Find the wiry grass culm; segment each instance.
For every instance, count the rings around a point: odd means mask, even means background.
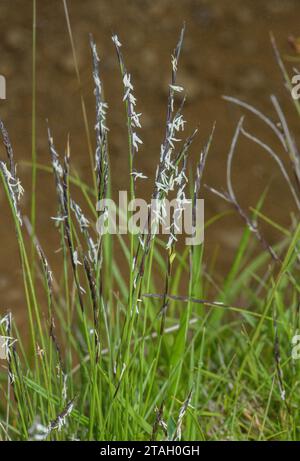
[[[0,439],[5,440],[242,440],[300,440],[299,362],[292,357],[292,340],[299,327],[299,263],[300,159],[299,152],[278,99],[271,95],[276,122],[249,104],[232,97],[224,98],[260,120],[267,130],[271,129],[278,140],[279,153],[246,129],[247,120],[240,118],[228,154],[225,192],[204,184],[205,164],[210,161],[215,132],[214,121],[209,139],[201,139],[197,129],[188,129],[184,118],[185,90],[176,79],[185,32],[183,27],[171,59],[165,129],[160,148],[151,198],[162,204],[156,211],[156,226],[164,221],[164,200],[175,196],[177,205],[173,211],[168,237],[164,239],[155,233],[103,234],[96,231],[96,220],[105,221],[108,212],[97,207],[99,201],[111,198],[114,187],[114,174],[110,171],[108,111],[101,74],[101,64],[94,39],[90,37],[91,56],[95,101],[95,121],[94,140],[88,137],[89,148],[96,147],[91,159],[91,185],[83,182],[72,165],[71,144],[67,138],[65,153],[58,152],[55,143],[55,136],[48,121],[49,166],[36,163],[35,142],[33,138],[33,167],[32,194],[36,194],[36,175],[41,167],[47,171],[51,168],[57,199],[57,215],[53,217],[60,240],[60,251],[54,254],[61,264],[61,274],[53,273],[38,235],[38,210],[34,196],[31,201],[31,217],[23,216],[21,198],[24,193],[16,167],[17,159],[3,121],[0,127],[7,159],[0,162],[1,179],[13,220],[24,287],[24,302],[27,306],[26,330],[19,331],[10,312],[0,319],[0,329],[6,358],[1,367]],[[205,242],[192,246],[184,246],[177,241],[176,226],[186,200],[191,198],[193,205],[192,220],[196,226],[196,202],[205,187],[215,194],[240,216],[243,234],[224,281],[217,280],[204,259]],[[240,204],[232,179],[232,164],[241,136],[246,138],[275,160],[274,166],[280,169],[295,202],[294,218],[290,227],[286,229],[263,213],[265,193],[252,209],[246,211]],[[126,48],[116,34],[112,36],[123,86],[124,122],[127,126],[129,175],[128,181],[129,199],[136,198],[136,182],[146,180],[144,174],[136,170],[136,157],[143,154],[143,128],[132,76],[126,64]],[[280,232],[282,236],[272,247],[266,239],[260,226],[262,222]],[[292,86],[273,37],[272,42],[288,91]],[[223,225],[224,211],[204,223],[206,232],[214,225]],[[191,145],[197,148],[196,171],[191,171]],[[120,265],[116,255],[121,247],[124,263]],[[82,96],[83,119],[87,122],[84,100]],[[33,129],[35,125],[35,97],[33,103]],[[71,26],[68,20],[68,30],[73,45]]]

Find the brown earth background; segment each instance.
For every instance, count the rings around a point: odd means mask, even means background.
[[[89,32],[93,34],[98,47],[106,98],[109,105],[108,118],[113,192],[128,188],[128,166],[125,122],[122,101],[122,85],[111,35],[117,33],[123,45],[123,52],[134,83],[139,109],[143,114],[141,135],[144,142],[137,159],[137,171],[143,171],[150,179],[138,185],[138,195],[148,198],[152,188],[152,181],[163,135],[170,67],[170,55],[176,43],[182,24],[186,22],[186,34],[177,82],[186,87],[188,97],[185,114],[188,123],[187,134],[199,125],[199,137],[191,151],[192,163],[198,158],[200,150],[207,139],[214,121],[216,121],[216,132],[205,175],[205,182],[221,189],[225,184],[226,156],[235,127],[241,111],[220,99],[223,94],[235,96],[253,104],[275,118],[269,98],[272,93],[278,96],[289,120],[290,127],[297,140],[299,120],[286,91],[270,45],[269,32],[273,32],[283,56],[297,57],[288,42],[288,36],[299,36],[300,0],[223,0],[216,1],[194,0],[69,0],[68,4],[91,133],[94,125],[94,105],[89,42]],[[46,124],[48,118],[59,152],[64,152],[68,133],[70,134],[72,163],[80,175],[87,181],[91,181],[88,154],[80,101],[80,95],[64,13],[62,0],[37,0],[37,90],[36,95],[37,129],[36,141],[38,163],[49,165]],[[30,0],[0,0],[0,71],[7,79],[7,99],[0,102],[0,115],[9,131],[18,165],[18,173],[26,190],[22,204],[24,213],[29,213],[31,170],[25,163],[31,160],[32,65],[32,4]],[[234,178],[237,194],[245,207],[254,206],[267,184],[271,187],[263,210],[281,225],[289,225],[294,210],[290,195],[274,163],[257,147],[247,141],[240,141],[234,165]],[[25,307],[17,245],[11,217],[1,188],[0,196],[0,313],[9,309],[21,320]],[[48,173],[38,172],[37,233],[56,275],[60,272],[59,239],[51,217],[56,214],[56,200],[53,179]],[[242,224],[239,219],[230,216],[206,232],[205,240],[207,265],[215,257],[215,278],[225,276],[242,232]],[[284,157],[272,132],[248,113],[245,123],[248,130],[272,146]],[[208,193],[204,193],[206,219],[229,207]],[[278,234],[266,228],[267,237],[272,244],[278,239]],[[294,64],[286,62],[291,71]],[[0,156],[6,156],[1,146]]]

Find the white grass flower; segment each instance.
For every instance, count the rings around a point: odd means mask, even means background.
[[[48,434],[48,427],[45,426],[41,424],[40,419],[39,417],[36,417],[28,431],[30,438],[31,441],[41,441],[45,440]]]
[[[47,433],[45,434],[46,436],[50,434],[53,430],[58,429],[56,430],[61,431],[64,426],[66,425],[68,416],[71,414],[74,408],[74,399],[67,404],[67,405],[63,411],[59,414],[55,420],[51,421],[47,429]]]
[[[184,88],[182,86],[176,85],[172,85],[170,84],[169,86],[173,91],[178,92],[179,92],[179,93],[184,91]]]
[[[142,114],[135,111],[136,101],[137,101],[133,93],[134,88],[131,79],[131,75],[126,71],[123,76],[124,94],[123,101],[126,101],[127,110],[127,114],[129,122],[129,129],[132,145],[134,150],[138,153],[138,144],[142,144],[142,141],[137,135],[133,129],[137,128],[141,128],[140,118]],[[132,151],[132,156],[134,153]]]
[[[138,152],[138,144],[143,144],[143,141],[139,138],[135,132],[133,132],[132,137],[132,139],[133,145],[136,151]]]
[[[95,125],[95,131],[100,130],[102,134],[109,131],[109,129],[106,125],[106,118],[108,106],[108,104],[100,101],[99,104],[97,114],[97,118],[98,122]]]
[[[38,344],[36,345],[37,347],[36,355],[41,358],[43,357],[45,353],[44,349],[42,349]]]
[[[178,64],[176,57],[172,55],[171,58],[172,69],[175,74],[177,72]]]
[[[141,235],[139,235],[138,240],[139,238],[139,242],[143,250],[145,249],[145,243]]]
[[[15,375],[10,371],[8,371],[9,380],[10,384],[13,384],[15,381]]]
[[[168,140],[169,145],[174,149],[175,147],[174,143],[176,142],[180,142],[181,140],[181,139],[170,136],[167,140]]]
[[[171,249],[172,246],[174,242],[177,242],[178,240],[173,233],[170,233],[170,236],[166,245],[166,249],[168,250]]]
[[[134,106],[136,105],[136,101],[137,101],[136,97],[131,93],[128,93],[128,98],[130,103]]]
[[[132,271],[134,271],[136,262],[136,257],[133,257],[132,262]]]
[[[117,35],[116,34],[112,36],[112,40],[114,44],[118,47],[121,47],[122,45]]]
[[[126,369],[126,363],[123,363],[121,372],[119,380],[121,381],[121,380]]]
[[[175,440],[181,440],[181,432],[183,419],[187,411],[188,407],[190,407],[190,403],[192,395],[192,392],[190,392],[187,398],[184,402],[180,410],[177,423],[176,431],[176,435]]]
[[[143,113],[138,113],[132,112],[131,119],[131,125],[136,127],[141,128],[141,125],[140,120],[139,120],[142,114]]]
[[[79,265],[83,265],[82,264],[79,259],[78,256],[78,252],[76,249],[73,253],[73,261],[75,265],[75,266]]]
[[[143,172],[132,171],[131,174],[132,177],[133,175],[135,182],[138,179],[147,179],[149,178],[142,173]]]

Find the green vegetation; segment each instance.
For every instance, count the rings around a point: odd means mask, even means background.
[[[2,336],[18,340],[7,339],[7,369],[1,368],[0,379],[1,395],[7,396],[0,406],[0,439],[95,440],[299,440],[300,433],[299,361],[292,359],[292,339],[299,327],[299,223],[286,230],[263,213],[264,196],[250,213],[242,209],[235,195],[231,179],[231,163],[240,136],[246,136],[272,156],[284,175],[299,211],[300,195],[299,154],[277,99],[273,96],[272,101],[280,123],[279,127],[256,109],[232,98],[227,98],[255,114],[268,129],[272,129],[290,159],[297,181],[291,180],[276,152],[243,128],[243,118],[238,124],[228,156],[226,192],[212,191],[228,202],[228,208],[239,213],[244,230],[239,246],[233,256],[231,268],[222,284],[215,284],[213,268],[207,268],[203,261],[205,243],[192,247],[178,245],[171,237],[167,243],[157,236],[145,235],[98,235],[94,225],[101,214],[96,208],[98,200],[110,197],[114,179],[109,168],[109,133],[106,128],[107,105],[104,98],[96,46],[91,37],[96,108],[95,155],[92,151],[93,140],[88,139],[91,156],[92,186],[83,182],[72,167],[69,143],[63,156],[58,154],[49,128],[49,148],[52,167],[37,164],[33,132],[32,150],[33,167],[31,220],[22,216],[19,201],[23,191],[16,173],[14,154],[4,124],[0,126],[8,160],[0,162],[2,184],[11,209],[19,250],[28,315],[29,339],[25,344],[10,314],[2,318],[0,327]],[[194,202],[203,188],[202,175],[214,135],[204,144],[194,177],[188,169],[188,154],[191,143],[197,139],[196,130],[179,143],[176,134],[186,129],[183,118],[184,100],[178,102],[183,89],[175,83],[184,34],[183,29],[172,58],[165,136],[162,144],[152,197],[163,199],[173,190],[178,198],[191,197]],[[40,168],[52,172],[58,199],[57,229],[61,238],[62,274],[53,274],[36,235],[36,221],[39,211],[36,207],[36,175]],[[124,87],[124,103],[128,134],[129,184],[130,198],[135,197],[135,180],[142,181],[135,170],[135,157],[141,144],[139,115],[135,110],[136,105],[131,78],[125,64],[119,39],[113,36]],[[272,248],[265,240],[258,226],[260,220],[282,232],[282,239]],[[224,213],[205,223],[206,231],[215,224],[222,225]],[[290,81],[272,38],[275,53],[288,86]],[[116,258],[116,248],[121,248],[126,264],[121,269]],[[83,97],[82,106],[86,132],[89,133]],[[80,207],[73,197],[75,191],[85,205]],[[159,279],[163,280],[164,290],[160,293],[156,285]],[[35,126],[35,97],[33,97],[33,131]],[[71,26],[68,20],[68,30],[73,45]],[[210,299],[212,285],[217,296]],[[184,279],[186,283],[185,293],[182,287]],[[41,283],[45,292],[41,297]]]

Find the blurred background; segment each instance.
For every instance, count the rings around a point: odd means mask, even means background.
[[[128,188],[128,165],[125,116],[122,101],[122,83],[111,35],[117,33],[123,45],[122,51],[134,84],[138,112],[143,112],[141,136],[144,142],[136,160],[136,168],[148,176],[149,180],[137,183],[137,195],[149,199],[153,185],[153,178],[163,136],[170,69],[170,56],[176,44],[182,24],[186,22],[186,34],[179,66],[178,83],[187,89],[185,117],[188,122],[186,135],[199,126],[199,135],[191,151],[191,163],[195,164],[216,120],[216,130],[203,182],[220,189],[225,186],[227,154],[236,123],[242,111],[221,99],[224,93],[252,103],[276,121],[269,94],[278,96],[297,140],[299,120],[286,90],[270,44],[271,30],[290,72],[300,59],[293,37],[299,36],[300,0],[177,0],[68,0],[68,6],[92,140],[95,115],[89,34],[93,34],[97,44],[106,99],[109,105],[108,120],[113,192]],[[36,146],[38,163],[50,166],[45,119],[49,122],[58,151],[63,153],[70,133],[72,165],[86,181],[91,182],[89,158],[78,86],[62,0],[37,0]],[[28,0],[0,0],[0,73],[7,78],[7,99],[0,101],[0,116],[6,124],[13,144],[19,175],[25,188],[23,203],[24,214],[30,211],[31,169],[26,163],[31,161],[32,78],[32,3]],[[255,205],[265,188],[270,186],[263,211],[278,223],[288,226],[294,209],[290,195],[276,166],[263,151],[249,141],[244,140],[239,143],[234,163],[234,181],[237,195],[245,208]],[[19,319],[25,306],[16,240],[12,220],[1,187],[0,196],[0,313],[10,308]],[[39,172],[37,184],[37,234],[55,272],[59,273],[60,259],[58,254],[59,238],[51,216],[56,216],[57,208],[53,177],[45,172]],[[231,215],[208,230],[205,237],[207,265],[214,264],[216,277],[225,276],[242,233],[243,224],[238,217]],[[250,132],[272,146],[285,159],[274,134],[250,114],[246,114],[245,125]],[[204,192],[206,219],[228,208],[227,204],[206,192]],[[263,226],[267,238],[272,245],[279,237],[271,228]],[[1,145],[0,156],[5,158],[5,151]]]

